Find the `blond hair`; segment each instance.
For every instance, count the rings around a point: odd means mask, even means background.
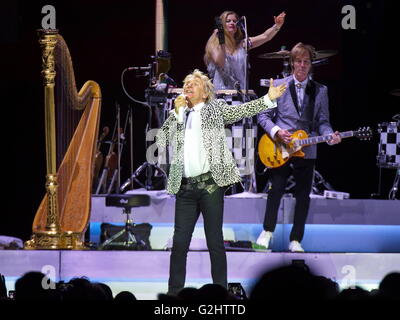
[[[239,20],[238,14],[233,11],[224,11],[220,16],[221,21],[224,29],[225,41],[225,46],[228,51],[233,54],[239,47],[239,45],[244,37],[242,32],[240,28],[238,28],[233,36],[228,32],[226,30],[226,20],[229,15],[235,15],[236,19]],[[215,47],[219,45],[218,35],[213,33],[207,42],[205,49],[204,61],[207,66],[212,60],[212,56],[211,53]]]
[[[206,96],[205,102],[208,103],[215,97],[214,90],[214,86],[208,76],[196,68],[192,73],[188,74],[183,81],[183,85],[185,86],[188,82],[194,80],[195,78],[200,80],[202,84],[204,92]]]
[[[311,63],[315,58],[315,48],[310,45],[299,42],[291,49],[290,54],[290,64],[293,70],[293,65],[296,58],[306,53],[309,55]]]

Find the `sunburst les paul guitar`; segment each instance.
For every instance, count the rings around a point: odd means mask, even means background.
[[[288,144],[271,139],[268,134],[264,134],[261,138],[258,145],[258,151],[261,162],[267,167],[272,168],[276,168],[283,165],[292,157],[304,157],[303,147],[328,141],[332,138],[332,134],[321,136],[308,137],[307,133],[302,130],[297,130],[292,135],[292,141]],[[372,130],[369,127],[361,128],[356,131],[339,132],[341,138],[356,137],[362,140],[369,140],[372,136]]]

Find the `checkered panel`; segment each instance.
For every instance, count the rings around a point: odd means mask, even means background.
[[[385,168],[400,168],[400,123],[391,122],[389,123],[384,123],[379,125],[380,137],[380,142],[378,148],[378,165]]]

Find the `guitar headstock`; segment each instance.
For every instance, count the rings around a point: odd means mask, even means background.
[[[371,139],[373,135],[372,131],[370,127],[361,127],[356,131],[354,131],[354,136],[360,139],[361,140],[369,140]]]

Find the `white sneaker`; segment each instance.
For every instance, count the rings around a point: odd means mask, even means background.
[[[289,251],[294,252],[304,252],[304,250],[301,246],[301,244],[297,241],[291,241],[289,245]]]
[[[258,245],[266,247],[266,249],[269,249],[270,244],[272,237],[272,232],[263,230],[259,236],[256,242]]]

